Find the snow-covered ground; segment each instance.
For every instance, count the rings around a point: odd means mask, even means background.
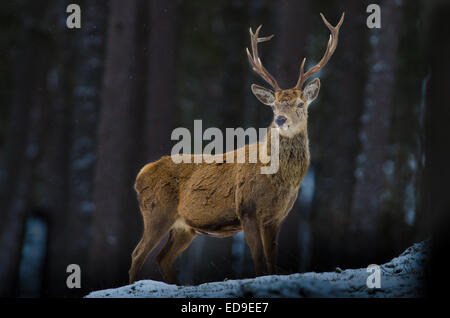
[[[424,266],[429,253],[429,242],[425,241],[412,245],[399,256],[380,266],[381,288],[368,288],[366,284],[367,278],[372,274],[367,272],[367,268],[341,270],[337,268],[335,272],[317,273],[313,272],[298,274],[265,276],[251,279],[231,280],[220,282],[207,283],[196,286],[181,286],[169,285],[161,282],[149,280],[138,281],[133,284],[114,289],[95,291],[85,297],[91,298],[116,297],[162,297],[173,298],[219,297],[319,297],[418,297],[423,296]]]

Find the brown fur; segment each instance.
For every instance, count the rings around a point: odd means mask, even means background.
[[[344,13],[335,28],[321,14],[322,20],[330,31],[330,38],[324,55],[319,62],[305,73],[304,69],[306,58],[302,61],[299,78],[295,87],[291,89],[282,90],[275,79],[263,66],[257,50],[258,43],[270,40],[273,36],[259,37],[260,25],[254,34],[250,27],[250,32],[252,55],[247,48],[247,54],[252,69],[264,79],[275,91],[253,84],[251,88],[253,93],[263,104],[271,106],[275,117],[271,127],[278,127],[280,135],[279,170],[274,174],[260,174],[262,163],[189,163],[175,164],[170,157],[165,157],[144,167],[137,176],[135,187],[144,221],[144,235],[132,254],[132,264],[129,271],[130,283],[134,282],[137,274],[150,251],[155,247],[165,234],[169,232],[169,240],[157,257],[159,268],[165,280],[171,284],[177,281],[173,268],[173,264],[177,256],[188,247],[197,234],[204,234],[220,237],[228,236],[243,230],[253,258],[257,276],[263,273],[263,258],[265,257],[268,273],[274,273],[276,260],[276,240],[280,223],[291,210],[298,195],[298,191],[309,164],[309,147],[307,130],[308,106],[317,97],[320,87],[320,80],[316,78],[303,87],[307,79],[319,71],[329,60],[337,47],[339,30],[344,20]],[[266,140],[270,141],[270,131]],[[248,144],[245,148],[248,155]],[[236,149],[233,156],[237,157]]]
[[[303,87],[306,80],[319,71],[328,61],[336,49],[339,31],[344,19],[344,13],[335,28],[320,14],[331,34],[324,56],[317,64],[304,74],[305,58],[302,62],[296,87],[290,89],[282,90],[273,76],[263,67],[257,51],[258,43],[270,40],[273,36],[259,38],[260,25],[255,32],[249,30],[252,46],[252,55],[247,48],[247,53],[252,69],[264,79],[275,91],[253,84],[251,88],[253,93],[263,104],[271,106],[275,117],[271,127],[278,127],[280,135],[279,170],[274,174],[260,174],[262,163],[214,163],[185,163],[175,164],[170,157],[163,157],[159,160],[144,166],[137,176],[135,187],[144,221],[144,235],[132,254],[132,264],[129,271],[130,283],[134,282],[137,274],[149,253],[159,242],[165,234],[169,232],[168,242],[158,255],[157,259],[160,270],[165,280],[170,283],[178,282],[173,269],[173,264],[177,256],[188,247],[197,234],[205,234],[220,237],[232,235],[243,230],[253,258],[256,274],[262,275],[265,257],[268,273],[274,273],[276,260],[276,240],[280,223],[291,210],[298,195],[299,188],[309,165],[309,147],[307,130],[308,106],[317,97],[320,87],[320,80],[316,78]],[[249,144],[245,148],[248,159]],[[270,130],[266,140],[270,141]],[[233,155],[237,158],[237,149]],[[261,143],[257,147],[264,147]]]
[[[309,165],[309,150],[307,128],[307,102],[299,98],[302,93],[296,90],[282,94],[277,94],[273,108],[276,115],[281,113],[288,118],[295,130],[284,134],[280,132],[279,170],[274,174],[261,174],[260,169],[263,163],[227,163],[223,153],[224,163],[174,163],[169,155],[143,167],[137,176],[135,186],[144,222],[144,233],[132,256],[132,264],[129,272],[130,283],[135,281],[137,274],[150,251],[155,247],[165,234],[169,232],[169,241],[157,257],[159,268],[165,280],[170,283],[177,283],[173,268],[173,263],[178,255],[185,250],[197,235],[204,234],[216,237],[226,237],[243,230],[254,259],[256,274],[260,276],[263,272],[263,257],[265,256],[268,273],[275,273],[275,252],[276,239],[280,223],[290,211],[298,195],[299,187]],[[247,159],[249,145],[245,145]],[[270,141],[270,129],[266,139]],[[299,102],[306,105],[299,108]],[[235,149],[234,153],[235,159],[238,153]]]

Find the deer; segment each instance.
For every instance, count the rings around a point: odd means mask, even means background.
[[[298,81],[292,89],[281,89],[276,80],[263,65],[258,54],[258,44],[270,40],[273,36],[259,37],[261,25],[254,32],[249,28],[252,54],[246,47],[247,54],[252,70],[262,78],[272,89],[252,84],[251,91],[261,103],[272,108],[274,117],[270,127],[279,130],[279,170],[272,174],[261,174],[259,168],[265,163],[238,163],[234,162],[216,163],[174,163],[170,156],[163,156],[159,160],[146,164],[138,173],[134,186],[143,220],[143,233],[141,239],[132,253],[129,274],[130,284],[136,281],[137,275],[149,254],[168,233],[168,240],[155,258],[164,281],[170,284],[179,284],[174,267],[175,260],[192,242],[199,235],[205,235],[221,238],[233,235],[242,231],[251,253],[256,276],[276,273],[277,238],[281,223],[290,212],[298,196],[300,186],[310,164],[309,142],[307,129],[308,107],[317,98],[320,87],[320,78],[315,78],[305,85],[306,81],[326,65],[337,48],[339,31],[344,19],[344,12],[334,28],[320,12],[321,18],[330,32],[328,43],[324,55],[316,65],[304,72],[306,57],[301,63]],[[265,140],[270,141],[270,128]],[[244,145],[247,154],[250,145]]]

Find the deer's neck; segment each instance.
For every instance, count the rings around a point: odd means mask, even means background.
[[[309,165],[310,156],[309,151],[309,141],[306,127],[297,134],[290,138],[279,135],[279,170],[273,177],[284,184],[287,184],[295,186],[299,186],[306,172]],[[271,131],[269,128],[268,137],[269,142],[271,139]]]

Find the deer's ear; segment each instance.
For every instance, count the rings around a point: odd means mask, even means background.
[[[303,95],[307,102],[308,103],[312,102],[318,95],[320,88],[320,82],[319,78],[315,78],[315,79],[308,83],[306,87],[305,87],[303,91]]]
[[[273,91],[271,90],[255,84],[251,84],[251,89],[253,93],[258,99],[258,100],[264,104],[269,106],[273,104],[275,100],[275,96]]]

